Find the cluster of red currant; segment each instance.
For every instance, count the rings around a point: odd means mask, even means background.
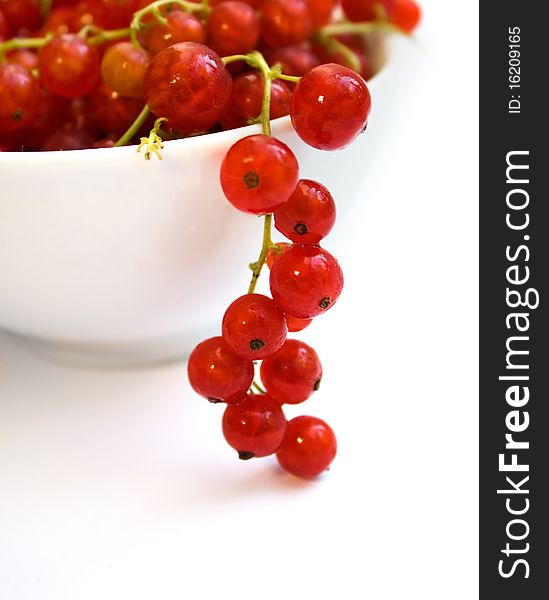
[[[225,438],[243,460],[275,454],[284,469],[301,477],[315,477],[328,468],[337,451],[333,430],[319,418],[303,416],[287,422],[281,405],[304,403],[320,385],[322,367],[317,353],[304,342],[287,338],[288,332],[299,332],[337,302],[343,287],[343,275],[337,260],[319,245],[335,224],[336,208],[330,192],[320,183],[299,177],[298,163],[290,148],[271,135],[270,119],[289,114],[297,134],[308,144],[320,150],[337,150],[349,145],[366,127],[372,101],[365,79],[370,73],[363,33],[389,29],[412,31],[420,17],[415,0],[340,0],[347,21],[329,23],[339,0],[155,0],[52,0],[11,0],[0,0],[0,137],[0,148],[25,146],[46,149],[128,144],[146,130],[150,135],[140,138],[147,157],[160,151],[165,136],[179,137],[254,123],[262,124],[263,133],[242,138],[227,151],[220,169],[221,187],[232,206],[245,213],[264,216],[263,243],[247,293],[230,304],[222,320],[222,334],[197,345],[188,362],[189,381],[196,392],[214,403],[227,403],[222,423]],[[264,264],[270,268],[270,298],[254,292]],[[273,243],[271,239],[272,220],[277,229],[292,243]],[[71,114],[80,101],[79,118],[63,125],[58,114]],[[42,37],[17,37],[35,30],[42,22]],[[260,376],[264,388],[254,380],[256,361],[261,361]],[[93,139],[92,128],[97,127],[106,138]]]
[[[268,117],[262,134],[251,135],[236,142],[228,151],[221,164],[220,179],[224,193],[233,206],[243,212],[266,216],[262,250],[258,262],[251,265],[253,275],[248,293],[234,301],[225,312],[222,323],[222,336],[209,339],[198,345],[191,355],[188,364],[189,380],[195,391],[213,402],[224,402],[228,404],[223,417],[223,432],[228,443],[245,459],[276,454],[281,465],[293,474],[304,477],[315,477],[328,468],[336,453],[336,441],[333,431],[325,422],[310,416],[299,417],[287,423],[282,408],[282,404],[298,404],[308,399],[320,384],[322,369],[317,353],[303,342],[287,338],[288,331],[295,332],[306,328],[314,318],[327,311],[337,300],[343,288],[343,275],[337,260],[318,244],[332,229],[336,216],[335,203],[329,191],[321,183],[299,178],[298,162],[288,146],[269,136]],[[341,65],[327,64],[310,69],[297,83],[291,96],[290,115],[297,134],[310,145],[324,150],[337,150],[347,145],[366,128],[371,102],[367,85],[360,75]],[[271,298],[253,292],[264,262],[269,263]],[[273,244],[271,240],[271,220],[274,216],[275,227],[293,244]],[[254,361],[262,361],[260,373],[266,392],[254,381]],[[261,393],[250,393],[252,385]],[[266,79],[274,75],[269,70]]]
[[[212,131],[243,126],[256,119],[262,106],[264,86],[261,75],[253,71],[249,60],[233,58],[259,49],[268,64],[278,65],[281,76],[270,81],[271,119],[288,114],[294,80],[319,64],[336,63],[353,69],[367,80],[371,74],[369,49],[362,34],[375,30],[412,31],[420,16],[415,0],[341,0],[341,6],[349,22],[330,23],[339,0],[0,0],[0,151],[63,150],[133,144],[151,131],[155,116],[165,119],[163,129],[158,125],[148,149],[156,150],[155,142]],[[221,57],[233,57],[226,69],[220,69]],[[172,49],[177,43],[188,43],[184,48]]]

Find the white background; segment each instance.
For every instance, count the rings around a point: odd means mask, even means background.
[[[338,433],[340,451],[331,471],[314,483],[303,482],[280,472],[271,459],[241,463],[225,445],[218,427],[222,410],[198,399],[188,388],[183,365],[139,371],[113,372],[79,371],[42,362],[0,336],[0,596],[1,600],[182,599],[268,600],[305,598],[467,600],[477,597],[477,363],[478,42],[477,1],[422,0],[425,16],[405,81],[395,91],[398,97],[390,118],[372,118],[369,132],[380,153],[364,184],[364,202],[352,215],[353,229],[328,247],[342,260],[347,288],[337,307],[301,336],[320,352],[326,373],[320,393],[299,410],[326,418]]]

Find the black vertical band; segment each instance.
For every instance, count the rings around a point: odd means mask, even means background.
[[[547,28],[540,3],[501,0],[481,3],[480,26],[480,319],[480,542],[481,599],[499,599],[535,600],[549,597],[549,534],[547,526],[549,507],[549,358],[546,350],[549,338],[547,313],[549,268],[549,159],[549,96],[546,91],[549,78]]]

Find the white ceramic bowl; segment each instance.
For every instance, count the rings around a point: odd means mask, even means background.
[[[39,351],[61,359],[99,365],[145,364],[183,356],[205,335],[215,333],[228,302],[245,292],[249,277],[246,264],[256,259],[261,237],[260,219],[235,211],[223,196],[217,176],[223,155],[236,140],[259,129],[252,127],[165,143],[162,162],[153,157],[148,163],[131,147],[64,152],[0,153],[0,327]],[[302,176],[328,183],[341,208],[353,195],[352,172],[362,177],[372,151],[368,132],[348,149],[338,153],[322,153],[303,144],[293,132],[289,118],[282,118],[273,123],[273,133],[291,146],[299,160]],[[396,51],[384,70],[370,82],[375,114],[396,85],[399,70],[393,67],[402,52]]]

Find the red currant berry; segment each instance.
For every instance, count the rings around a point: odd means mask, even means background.
[[[8,38],[9,34],[9,29],[7,20],[2,11],[0,9],[0,42],[1,42]]]
[[[313,30],[313,24],[306,3],[302,0],[264,0],[261,6],[261,36],[264,43],[268,46],[273,48],[300,44],[308,39]]]
[[[396,0],[342,0],[341,4],[344,12],[348,19],[352,21],[368,21],[375,20],[381,17],[389,17],[393,14]]]
[[[157,54],[166,48],[174,44],[182,42],[192,42],[204,44],[206,40],[206,36],[204,28],[202,24],[197,18],[182,11],[172,11],[165,17],[167,21],[166,24],[155,24],[147,30],[143,32],[143,37],[147,48],[153,56]]]
[[[107,50],[103,57],[101,64],[101,71],[102,79],[109,88],[122,96],[132,98],[142,98],[144,94],[144,84],[145,72],[150,59],[148,53],[144,50],[136,47],[130,42],[119,42]]]
[[[256,134],[242,139],[235,143],[228,151],[221,166],[220,179],[223,190],[228,200],[239,210],[253,214],[265,214],[271,212],[278,206],[288,200],[297,185],[299,173],[298,163],[292,151],[280,141],[272,137],[260,134]]]
[[[304,75],[293,91],[290,114],[297,134],[309,145],[322,150],[337,150],[346,146],[365,130],[371,106],[371,97],[366,83],[361,76],[344,66],[333,64],[326,64],[315,68]]]
[[[95,21],[105,29],[114,29],[126,27],[128,26],[137,7],[138,0],[87,0],[88,7],[90,12],[93,16]]]
[[[280,48],[270,49],[265,52],[265,57],[269,64],[273,65],[277,63],[281,64],[281,72],[287,75],[300,77],[308,71],[321,64],[315,53],[305,46],[290,46]]]
[[[74,17],[71,24],[72,31],[79,31],[85,26],[94,24],[94,17],[90,11],[86,0],[84,0],[77,3],[74,8]]]
[[[26,150],[40,150],[43,146],[46,140],[55,132],[61,130],[67,121],[67,116],[70,111],[70,105],[68,100],[50,93],[41,87],[38,101],[39,105],[38,113],[24,129],[17,131],[17,145],[19,149]]]
[[[90,116],[95,126],[100,130],[102,134],[113,134],[119,137],[127,130],[137,117],[143,108],[143,101],[139,99],[122,97],[118,93],[111,90],[102,82],[90,93],[86,96],[85,101],[86,111]]]
[[[293,333],[301,331],[308,327],[312,322],[313,319],[309,318],[310,319],[301,319],[290,315],[286,315],[286,319],[288,328],[288,331]]]
[[[223,338],[235,353],[240,357],[251,360],[260,360],[273,354],[279,350],[286,340],[287,334],[287,325],[284,315],[271,298],[258,294],[247,294],[234,301],[228,308],[223,318],[222,327]]]
[[[145,98],[148,105],[155,115],[166,117],[170,126],[178,130],[184,135],[208,130],[216,123],[230,98],[232,87],[232,78],[216,53],[204,45],[191,42],[183,42],[171,46],[157,54],[150,62],[145,75]]]
[[[315,30],[326,25],[330,21],[332,13],[336,4],[336,0],[305,0],[312,23]]]
[[[268,393],[280,403],[297,404],[304,402],[319,388],[322,376],[322,366],[319,358],[315,350],[303,342],[289,338],[277,352],[263,361],[261,367],[261,379]]]
[[[276,229],[293,242],[305,244],[317,244],[332,230],[336,217],[336,209],[334,201],[329,191],[323,185],[311,180],[301,180],[289,200],[275,210],[274,215]]]
[[[5,63],[0,63],[0,132],[6,132],[19,130],[30,124],[39,112],[41,95],[39,85],[36,80],[26,68],[17,64]]]
[[[236,450],[243,461],[256,457],[262,457],[274,454],[280,446],[286,431],[287,422],[280,404],[267,395],[250,395],[241,402],[227,407],[223,415],[222,426],[224,436],[229,445]]]
[[[320,419],[309,416],[300,416],[288,422],[286,434],[283,441],[276,454],[279,463],[283,469],[299,477],[306,478],[313,478],[319,475],[329,467],[336,455],[337,449],[337,443],[335,435],[329,425]]]
[[[95,49],[79,36],[75,34],[68,34],[54,38],[41,48],[38,59],[40,74],[40,79],[46,89],[52,93],[66,98],[77,98],[83,96],[92,90],[98,82],[100,75],[100,61]]]
[[[47,151],[62,151],[79,150],[93,147],[95,140],[88,132],[74,129],[67,129],[58,131],[52,134],[43,145],[42,150]]]
[[[226,1],[215,6],[210,14],[206,25],[209,44],[217,53],[223,56],[238,54],[247,54],[256,47],[259,36],[259,19],[254,9],[247,4],[237,1]]]
[[[239,402],[245,397],[253,381],[254,373],[253,363],[238,356],[233,352],[222,337],[215,337],[206,340],[198,345],[191,354],[188,361],[188,375],[189,381],[195,392],[213,402],[225,402],[229,404]]]
[[[300,318],[312,318],[328,310],[338,299],[343,288],[343,275],[337,260],[325,250],[316,246],[294,245],[290,250],[279,256],[273,265],[270,275],[270,287],[274,301],[284,313]]]
[[[391,21],[395,26],[408,33],[411,33],[417,26],[421,18],[421,9],[415,0],[396,0],[396,3],[394,11],[391,17]]]
[[[73,32],[74,30],[72,26],[75,18],[75,12],[74,7],[66,6],[62,6],[53,9],[48,16],[43,25],[41,30],[43,35],[50,33],[57,36]]]
[[[15,36],[22,30],[26,30],[27,33],[39,29],[41,17],[40,14],[40,4],[39,0],[0,0],[0,10],[8,24],[8,29],[11,34]]]
[[[258,117],[261,112],[264,89],[264,80],[262,75],[254,71],[240,75],[234,79],[231,98],[221,119],[221,123],[224,129],[232,129],[248,125],[250,120]],[[291,90],[281,80],[273,80],[271,90],[270,118],[275,119],[289,114],[289,108],[291,97]]]
[[[38,64],[38,57],[37,53],[27,49],[19,49],[8,53],[8,59],[10,63],[21,65],[30,71],[37,68]]]
[[[266,263],[269,269],[271,269],[276,259],[282,254],[290,249],[293,245],[286,242],[277,242],[273,247],[269,248],[266,259]]]

